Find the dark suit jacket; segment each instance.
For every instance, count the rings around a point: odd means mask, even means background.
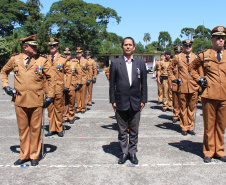
[[[146,69],[145,62],[144,60],[138,58],[134,58],[132,62],[132,84],[130,87],[129,80],[126,65],[126,63],[124,59],[124,56],[122,56],[117,59],[112,60],[110,68],[110,87],[109,91],[110,97],[110,103],[116,103],[117,108],[116,109],[121,111],[125,111],[129,109],[131,105],[134,111],[139,111],[140,109],[141,102],[146,103],[147,101],[147,73]],[[140,76],[138,73],[138,68],[140,72]]]

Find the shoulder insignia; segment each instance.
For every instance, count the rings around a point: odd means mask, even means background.
[[[14,56],[19,55],[19,53],[14,53],[16,54],[12,54],[11,57]]]
[[[68,61],[67,60],[66,65],[70,65],[70,62]]]
[[[62,58],[66,58],[66,56],[62,54],[61,55]]]
[[[48,57],[44,54],[39,54],[39,56],[46,58]]]

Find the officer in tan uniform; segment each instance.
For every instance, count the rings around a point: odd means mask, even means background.
[[[17,54],[11,57],[10,59],[2,69],[1,72],[1,80],[3,88],[7,94],[13,97],[17,119],[19,131],[20,143],[20,156],[18,160],[13,165],[20,165],[30,160],[31,160],[31,165],[34,166],[38,165],[38,161],[41,148],[41,133],[42,121],[43,107],[46,108],[53,101],[54,95],[54,91],[55,83],[53,74],[48,61],[46,57],[40,56],[37,52],[37,35],[32,35],[25,38],[21,38],[22,43],[23,53]],[[44,85],[43,80],[43,76],[45,76],[48,84],[48,96],[43,103]],[[8,82],[8,76],[13,69],[14,73],[14,86],[15,90],[10,88]]]
[[[106,69],[105,74],[109,82],[110,77],[109,79],[110,75],[110,66]]]
[[[156,62],[155,66],[154,67],[154,75],[156,78],[156,80],[158,88],[158,103],[157,103],[158,105],[162,103],[163,97],[163,95],[162,84],[159,84],[158,81],[158,69],[159,67],[157,66],[161,65],[159,64],[165,60],[165,55],[163,54],[160,55],[160,60]],[[160,72],[161,74],[161,71]]]
[[[172,91],[173,105],[173,123],[176,123],[179,119],[180,121],[180,112],[179,101],[178,84],[174,83],[173,84],[171,80]],[[175,55],[180,54],[182,52],[183,48],[180,46],[176,46],[174,49]],[[176,67],[173,70],[174,76],[177,78],[179,78],[178,71],[178,66],[174,66]]]
[[[48,108],[49,131],[45,136],[50,136],[56,133],[59,137],[63,137],[64,133],[63,132],[63,128],[62,124],[63,120],[64,104],[64,94],[68,93],[71,82],[71,78],[72,74],[70,67],[70,62],[68,61],[67,60],[65,56],[57,52],[57,51],[59,47],[58,43],[61,42],[56,38],[52,37],[48,39],[49,45],[50,55],[47,55],[48,61],[50,61],[52,70],[54,74],[56,83],[55,92],[55,98]],[[48,89],[48,86],[46,86],[46,89]]]
[[[172,111],[172,91],[170,87],[170,81],[168,79],[168,74],[167,69],[171,61],[171,53],[170,51],[166,51],[165,54],[165,60],[161,62],[157,68],[158,72],[158,83],[161,84],[162,84],[163,92],[163,112],[166,112],[167,109],[171,111]],[[167,101],[167,94],[168,96],[168,104]]]
[[[64,54],[70,62],[70,67],[72,72],[72,76],[71,83],[69,88],[69,92],[66,94],[65,95],[65,104],[64,121],[66,122],[70,122],[68,123],[73,124],[75,115],[74,116],[75,110],[75,102],[76,92],[80,89],[81,85],[81,77],[82,72],[77,60],[75,59],[71,59],[68,57],[72,55],[71,54],[72,49],[70,48],[64,48],[63,50]]]
[[[187,135],[187,133],[192,134],[190,135],[195,135],[195,133],[193,129],[194,123],[194,117],[197,104],[197,101],[199,85],[194,81],[188,70],[189,63],[195,59],[196,58],[196,54],[192,53],[192,47],[193,41],[189,39],[185,39],[187,40],[182,41],[184,52],[177,55],[175,55],[174,59],[173,59],[171,64],[168,69],[169,76],[174,84],[180,85],[179,86],[179,100],[181,116],[180,119],[180,126],[182,130],[182,135]],[[178,76],[174,75],[173,71],[175,67],[178,67]]]
[[[95,60],[94,60],[90,58],[91,56],[91,51],[87,51],[89,50],[85,51],[86,57],[87,60],[91,67],[91,73],[92,79],[90,85],[88,87],[87,103],[87,106],[92,106],[92,95],[93,83],[96,83],[97,73],[96,63]]]
[[[226,122],[226,76],[225,74],[226,70],[226,52],[224,49],[225,38],[226,32],[226,28],[222,26],[217,26],[211,31],[213,47],[204,52],[199,54],[197,58],[190,64],[189,69],[195,81],[202,87],[203,91],[201,96],[202,100],[202,105],[204,124],[204,135],[203,144],[204,162],[208,163],[211,162],[211,158],[214,157],[219,158],[221,161],[226,162],[225,150],[224,137]],[[204,72],[204,76],[202,79],[196,70],[201,66],[203,66]]]
[[[83,48],[81,47],[77,47],[75,48],[76,52],[76,56],[77,56],[76,60],[82,71],[82,73],[81,88],[77,91],[76,96],[77,104],[77,108],[76,113],[82,112],[80,113],[85,113],[86,109],[86,100],[87,86],[89,86],[91,82],[92,78],[92,71],[91,66],[88,62],[88,60],[83,57]]]

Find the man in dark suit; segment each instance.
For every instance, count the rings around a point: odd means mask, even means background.
[[[135,44],[133,38],[129,37],[125,37],[123,41],[121,47],[124,55],[114,60],[112,60],[110,68],[110,87],[109,91],[110,97],[110,103],[112,103],[113,108],[115,112],[118,126],[118,138],[119,142],[122,152],[122,154],[118,162],[120,164],[124,164],[128,158],[134,164],[138,164],[138,160],[136,156],[138,139],[138,130],[140,118],[140,113],[144,107],[147,100],[147,73],[145,63],[145,61],[141,59],[133,57],[133,52],[135,49]],[[129,135],[129,143],[128,140],[128,133]]]

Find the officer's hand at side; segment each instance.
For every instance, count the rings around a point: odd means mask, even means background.
[[[65,94],[69,92],[69,88],[64,88],[63,91],[64,95]]]
[[[8,86],[6,86],[3,88],[7,94],[13,97],[14,96],[12,90],[12,88]]]
[[[198,86],[199,84],[202,88],[203,89],[207,88],[207,81],[205,77],[204,77],[200,78],[200,80],[198,82]]]
[[[75,87],[75,92],[79,91],[79,89],[80,89],[82,85],[81,84],[77,84],[76,89]]]
[[[44,100],[43,104],[43,108],[46,108],[53,102],[54,98],[50,97],[48,97]]]
[[[91,82],[91,80],[88,80],[86,84],[86,86],[89,86]]]
[[[93,81],[93,83],[96,83],[96,78],[94,78]]]

